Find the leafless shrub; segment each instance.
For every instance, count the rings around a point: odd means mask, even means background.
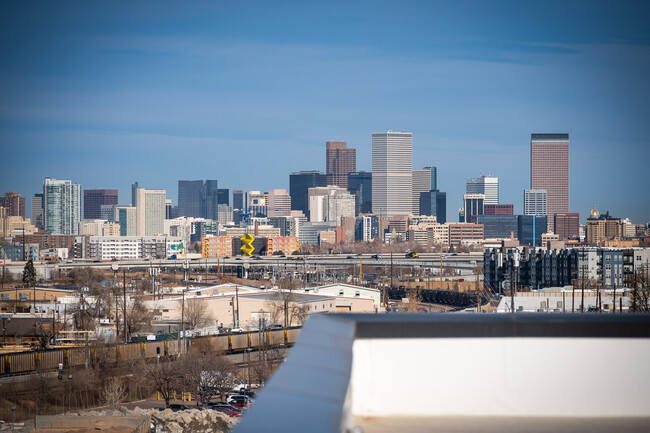
[[[125,387],[119,377],[112,377],[107,383],[103,389],[102,389],[100,398],[103,405],[113,408],[118,408],[122,403],[125,391]]]

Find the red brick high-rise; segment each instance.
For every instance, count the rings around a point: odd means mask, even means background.
[[[544,189],[547,193],[547,210],[546,215],[550,218],[556,213],[569,213],[569,134],[531,134],[531,189]]]
[[[514,215],[514,204],[484,204],[484,215]]]
[[[356,172],[356,148],[347,148],[346,141],[328,141],[326,144],[326,177],[327,185],[333,185],[348,189],[348,173],[352,172]]]
[[[579,239],[579,213],[557,213],[553,215],[554,225],[554,233],[558,235],[560,240],[567,239]]]
[[[16,216],[25,217],[25,199],[18,193],[12,191],[4,194],[0,199],[0,206],[7,208],[7,216]]]

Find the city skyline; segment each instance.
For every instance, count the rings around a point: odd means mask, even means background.
[[[130,184],[137,180],[145,188],[167,190],[167,196],[176,202],[178,179],[217,179],[224,188],[250,190],[289,189],[289,173],[314,169],[325,172],[324,142],[339,139],[357,150],[357,171],[371,169],[371,132],[393,130],[413,132],[413,168],[437,166],[439,189],[447,193],[450,221],[461,203],[466,179],[488,173],[500,179],[500,203],[514,203],[516,215],[524,212],[520,193],[530,186],[529,157],[530,133],[568,133],[570,137],[570,212],[579,212],[583,223],[592,205],[638,223],[650,220],[650,201],[636,200],[646,185],[644,161],[650,160],[648,99],[650,84],[643,74],[650,64],[650,34],[647,26],[648,4],[611,5],[586,2],[526,5],[506,1],[491,9],[477,1],[455,5],[370,3],[307,6],[292,2],[282,7],[260,4],[254,13],[240,5],[213,5],[206,3],[181,11],[144,2],[139,4],[81,5],[72,17],[59,5],[44,4],[35,9],[18,3],[3,4],[3,38],[0,89],[4,101],[0,116],[0,140],[4,164],[0,176],[1,192],[16,191],[28,200],[40,190],[45,177],[69,179],[87,189],[119,189],[122,205],[128,202]]]

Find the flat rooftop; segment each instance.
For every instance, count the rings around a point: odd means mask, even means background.
[[[456,431],[460,432],[571,431],[579,432],[620,431],[646,431],[650,421],[650,322],[650,315],[585,313],[581,314],[442,314],[319,314],[309,318],[288,358],[268,383],[235,432],[267,431],[272,432],[310,431],[321,432]]]

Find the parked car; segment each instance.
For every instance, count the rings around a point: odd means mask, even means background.
[[[243,333],[245,332],[243,328],[239,327],[229,328],[229,333]]]
[[[249,388],[248,388],[241,391],[240,394],[248,397],[252,400],[254,400],[256,396],[256,393]]]
[[[236,407],[247,407],[252,403],[252,399],[248,396],[239,394],[234,394],[236,395],[230,395],[227,399],[227,403],[228,403]]]
[[[190,409],[190,407],[184,404],[174,403],[173,403],[169,405],[169,409],[170,409],[174,412],[176,412]]]
[[[212,403],[208,405],[208,409],[216,410],[226,414],[231,417],[241,417],[241,409],[234,406],[228,403],[222,402],[215,402],[217,403]]]
[[[250,389],[250,385],[247,384],[247,383],[240,381],[233,387],[233,391],[232,395],[239,394],[241,394],[241,391],[248,389]]]

